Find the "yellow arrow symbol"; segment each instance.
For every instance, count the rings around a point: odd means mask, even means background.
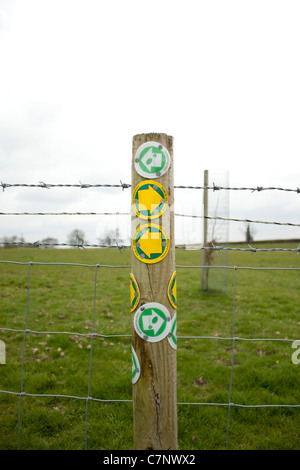
[[[132,283],[130,283],[130,302],[131,306],[135,297],[135,295],[134,297],[135,291],[132,285]]]
[[[160,194],[157,191],[156,192],[150,184],[147,189],[140,190],[138,194],[139,206],[139,211],[144,210],[148,210],[150,215],[160,206],[162,198]]]
[[[133,274],[130,274],[130,299],[131,311],[133,311],[138,303],[139,301],[139,295],[140,297],[138,286]]]
[[[140,245],[140,249],[146,254],[148,258],[150,258],[152,254],[162,253],[162,236],[161,232],[151,232],[148,228],[144,234],[140,237],[139,241]]]

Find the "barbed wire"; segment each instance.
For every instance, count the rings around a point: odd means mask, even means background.
[[[254,255],[258,252],[294,252],[299,254],[300,252],[300,245],[296,248],[283,248],[279,247],[269,248],[255,248],[248,244],[248,248],[236,247],[220,246],[214,245],[209,247],[203,246],[201,246],[197,249],[201,250],[216,251],[233,251],[252,252]],[[175,247],[179,248],[183,248],[182,244]]]
[[[283,191],[300,193],[300,188],[292,189],[293,188],[274,187],[276,186],[270,187],[257,186],[255,187],[227,187],[215,185],[214,182],[212,186],[174,186],[174,188],[179,189],[196,189],[211,190],[215,191],[219,190],[238,191],[244,191],[259,192],[272,190]]]
[[[67,216],[65,215],[74,216],[104,216],[109,215],[113,216],[120,215],[124,215],[128,216],[131,214],[128,212],[0,212],[0,217],[1,215],[6,216]]]
[[[120,180],[120,184],[98,184],[83,183],[79,182],[79,184],[60,184],[46,183],[41,180],[38,184],[18,183],[5,183],[1,181],[0,185],[1,185],[3,191],[8,188],[16,187],[33,188],[41,188],[45,189],[58,188],[78,188],[82,189],[93,188],[122,188],[122,190],[126,189],[131,187],[131,184],[124,183]],[[276,190],[278,191],[295,192],[300,194],[300,189],[298,186],[296,189],[279,187],[274,186],[268,187],[259,186],[253,187],[227,187],[215,185],[214,182],[212,186],[208,186],[174,185],[174,189],[180,189],[211,190],[216,191],[220,190],[237,191],[249,191],[253,192],[272,191]]]
[[[129,212],[0,212],[0,216],[129,216],[132,214]],[[248,219],[228,218],[217,216],[208,216],[185,214],[176,213],[173,215],[180,217],[214,220],[228,221],[248,223],[267,224],[282,226],[300,227],[300,224],[293,223],[287,222],[269,221],[265,221]]]
[[[79,184],[58,184],[46,183],[41,180],[38,184],[16,183],[3,183],[2,180],[0,184],[4,192],[5,189],[13,187],[38,188],[48,189],[55,188],[78,188],[82,189],[95,188],[122,188],[122,190],[129,188],[132,185],[124,183],[120,180],[120,184],[87,184],[79,182]]]
[[[181,217],[196,218],[201,218],[211,220],[231,221],[236,222],[251,223],[264,224],[268,224],[286,226],[290,226],[299,227],[300,225],[300,224],[293,223],[287,222],[269,221],[255,220],[247,219],[229,218],[217,216],[205,216],[199,215],[183,214],[175,213],[175,216]]]
[[[34,242],[16,241],[7,241],[4,239],[0,244],[4,246],[8,245],[32,247],[49,246],[71,247],[80,249],[89,248],[117,248],[121,251],[131,247],[127,245],[114,245],[100,244],[78,243],[47,243],[39,240]],[[79,181],[79,184],[52,184],[41,181],[37,184],[17,183],[1,183],[3,193],[6,188],[13,187],[37,187],[45,189],[49,189],[55,187],[80,188],[82,189],[95,187],[115,188],[119,187],[123,190],[132,186],[130,184],[124,183],[120,180],[120,184],[84,184]],[[87,216],[130,215],[130,212],[67,212],[0,212],[1,216],[42,216]],[[254,187],[226,187],[218,186],[213,183],[213,186],[173,186],[177,189],[188,189],[223,190],[246,190],[255,191],[276,190],[300,193],[300,188],[293,189],[278,187],[264,187],[260,186]],[[291,248],[254,248],[249,245],[249,248],[244,248],[213,245],[209,247],[201,246],[197,248],[201,250],[220,251],[249,251],[253,253],[270,251],[295,252],[299,254],[300,248],[300,244],[297,249]],[[276,225],[299,227],[299,224],[288,222],[266,221],[246,219],[230,218],[215,216],[205,216],[175,213],[175,216],[181,217],[198,218],[249,223],[271,224]],[[177,245],[178,249],[183,246]]]
[[[131,214],[128,212],[0,212],[0,216],[55,216],[67,216],[65,215],[74,216],[104,216],[109,215],[113,216],[120,215],[124,215],[128,216]]]
[[[56,246],[76,248],[80,249],[91,248],[117,248],[121,250],[131,247],[128,245],[117,245],[119,244],[114,245],[100,244],[78,243],[64,243],[56,242],[58,243],[53,242],[49,243],[38,240],[34,242],[10,241],[0,240],[0,245],[11,245],[27,247],[34,247],[38,248],[42,246],[47,246],[56,247]]]

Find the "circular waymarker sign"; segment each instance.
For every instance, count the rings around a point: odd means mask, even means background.
[[[177,308],[177,286],[176,275],[176,271],[175,271],[172,276],[168,286],[168,297],[171,304],[176,310]]]
[[[134,326],[135,330],[140,337],[147,341],[152,342],[156,342],[160,341],[166,337],[170,333],[171,318],[170,314],[167,308],[161,304],[153,302],[145,304],[138,309],[134,317]]]
[[[169,168],[170,164],[170,156],[169,152],[163,145],[158,142],[151,141],[143,144],[139,147],[135,155],[134,164],[135,162],[135,168],[138,174],[146,178],[157,178],[165,174]]]
[[[165,212],[168,205],[168,196],[167,192],[163,186],[157,182],[149,180],[145,180],[147,181],[143,181],[137,185],[133,192],[132,198],[132,202],[133,208],[137,216],[143,219],[152,219],[156,218],[160,216]]]
[[[130,274],[130,302],[131,312],[133,312],[136,308],[139,302],[140,298],[140,294],[139,290],[138,285],[135,278],[134,278],[133,274]]]
[[[176,350],[177,348],[177,318],[176,311],[171,321],[170,330],[170,331],[168,335],[168,339],[169,343],[172,347],[172,348]]]
[[[156,263],[162,260],[167,254],[169,249],[170,241],[169,237],[166,231],[160,226],[155,224],[148,223],[140,226],[136,231],[133,237],[132,241],[132,245],[133,251],[136,257],[141,261],[149,264]]]
[[[137,355],[132,345],[132,382],[133,384],[137,382],[140,376],[141,369],[140,368],[140,363]]]

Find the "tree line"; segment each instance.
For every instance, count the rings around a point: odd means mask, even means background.
[[[12,236],[5,236],[0,239],[0,247],[8,249],[18,246],[27,247],[32,247],[33,243],[26,241],[22,234],[21,236],[14,235]],[[124,241],[119,239],[119,230],[118,229],[106,232],[103,236],[98,238],[99,244],[105,246],[113,246],[119,243],[120,244]],[[78,229],[75,229],[68,235],[66,243],[69,245],[80,246],[85,245],[89,243],[84,232]],[[36,245],[42,248],[55,248],[59,243],[59,239],[50,236],[36,242]]]
[[[32,247],[33,243],[26,242],[23,236],[12,235],[14,236],[5,236],[0,239],[0,248],[12,248],[19,245],[23,247]],[[111,230],[104,233],[102,237],[98,237],[98,241],[101,246],[111,246],[122,245],[123,241],[120,239],[119,232],[118,228],[115,230]],[[67,244],[76,246],[80,246],[88,244],[85,233],[81,230],[75,229],[67,236]],[[59,245],[59,241],[57,238],[49,236],[37,242],[37,246],[44,248],[54,248]],[[246,227],[244,232],[245,236],[245,240],[247,244],[253,243],[254,239],[254,231],[252,227],[248,224]]]

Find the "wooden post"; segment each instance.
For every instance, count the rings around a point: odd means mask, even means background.
[[[204,214],[203,223],[203,247],[207,247],[207,222],[208,200],[208,190],[204,188],[203,193],[203,216]],[[206,250],[202,250],[202,254],[201,258],[202,262],[202,269],[201,290],[203,291],[207,291],[208,287],[208,276],[209,268],[205,267],[207,266],[207,254]],[[208,187],[208,170],[204,170],[204,187]]]
[[[133,136],[132,185],[132,243],[131,266],[131,291],[133,323],[132,334],[133,370],[133,419],[134,449],[139,450],[174,450],[178,449],[177,438],[177,419],[176,312],[177,305],[175,259],[174,224],[174,187],[173,164],[173,137],[163,134],[152,133]]]

